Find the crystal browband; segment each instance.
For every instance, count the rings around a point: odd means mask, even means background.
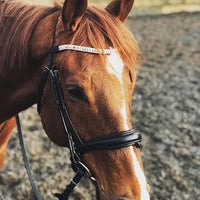
[[[89,47],[74,45],[70,44],[66,44],[64,45],[56,46],[50,49],[50,52],[53,53],[57,53],[63,51],[69,50],[83,52],[95,54],[101,54],[110,55],[113,51],[114,49],[113,48],[105,49],[97,49]]]

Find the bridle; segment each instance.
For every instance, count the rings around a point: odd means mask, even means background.
[[[68,44],[65,45],[55,46],[55,30],[54,32],[53,41],[49,53],[49,60],[47,65],[44,69],[39,85],[38,92],[38,114],[41,110],[41,102],[43,94],[44,89],[48,78],[49,78],[54,98],[55,103],[61,119],[63,128],[65,133],[67,137],[67,141],[69,145],[71,165],[75,173],[76,173],[74,178],[66,188],[63,193],[54,195],[60,200],[66,200],[76,185],[80,182],[81,178],[88,174],[91,175],[89,170],[82,161],[82,155],[90,151],[101,150],[110,150],[119,149],[130,146],[135,146],[140,149],[141,143],[141,133],[134,129],[127,130],[104,136],[87,141],[83,141],[79,136],[72,122],[66,105],[64,100],[62,88],[60,84],[59,77],[59,72],[56,68],[54,64],[54,59],[57,54],[63,51],[71,50],[74,51],[79,51],[84,53],[103,54],[107,55],[111,54],[113,50],[112,48],[103,50],[80,46]],[[95,182],[95,177],[90,176],[92,181]],[[36,198],[41,200],[41,197]]]
[[[60,200],[66,200],[75,187],[80,181],[82,177],[89,173],[89,169],[85,166],[81,159],[82,155],[89,151],[100,150],[106,150],[119,149],[130,146],[136,146],[138,149],[141,145],[141,134],[134,129],[115,133],[110,135],[97,138],[86,141],[82,141],[74,127],[72,122],[66,105],[63,97],[63,93],[62,88],[59,81],[59,74],[58,70],[54,67],[54,59],[56,54],[65,51],[70,50],[84,52],[84,53],[103,54],[108,55],[112,53],[112,49],[106,49],[102,50],[86,47],[68,44],[65,45],[55,46],[55,31],[54,34],[52,44],[50,51],[50,55],[48,64],[45,68],[42,75],[39,86],[38,105],[38,111],[40,114],[41,106],[41,101],[43,94],[44,89],[48,76],[50,79],[51,85],[54,97],[54,100],[62,122],[62,125],[67,136],[69,147],[70,152],[70,156],[72,167],[76,174],[70,184],[66,187],[65,191],[61,194],[54,194]],[[94,178],[91,179],[95,180]]]

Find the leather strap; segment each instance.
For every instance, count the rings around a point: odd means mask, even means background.
[[[25,147],[22,133],[20,121],[19,115],[17,113],[16,118],[16,120],[18,132],[18,136],[20,144],[21,150],[23,157],[24,163],[28,176],[30,182],[35,196],[36,200],[43,200],[43,198],[42,198],[40,193],[36,185],[33,177],[31,172],[29,160],[28,160]]]
[[[47,79],[49,75],[49,71],[48,67],[45,67],[45,68],[41,77],[39,84],[38,90],[37,109],[37,110],[40,115],[41,106],[41,102],[43,94],[44,89]]]
[[[77,153],[81,154],[81,155],[89,151],[98,150],[107,150],[120,149],[126,147],[135,145],[138,149],[141,145],[141,136],[140,132],[134,129],[131,130],[125,131],[124,131],[113,134],[106,136],[93,139],[90,140],[86,142],[84,142],[76,149]]]

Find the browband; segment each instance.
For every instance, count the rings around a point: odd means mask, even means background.
[[[113,51],[114,49],[113,48],[105,49],[97,49],[89,47],[75,45],[69,44],[65,44],[63,45],[55,46],[50,49],[50,53],[56,53],[68,50],[83,52],[95,54],[99,54],[110,55]]]
[[[106,136],[101,137],[89,140],[90,141],[85,142],[79,146],[76,150],[76,152],[82,155],[83,154],[89,151],[96,150],[109,150],[118,149],[126,147],[135,145],[138,149],[141,145],[141,136],[140,132],[134,129],[129,130],[125,131],[124,131],[113,134]]]

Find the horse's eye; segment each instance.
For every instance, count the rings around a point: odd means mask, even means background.
[[[87,101],[87,99],[84,93],[83,89],[76,85],[67,85],[66,87],[68,95],[72,98],[78,100]]]

